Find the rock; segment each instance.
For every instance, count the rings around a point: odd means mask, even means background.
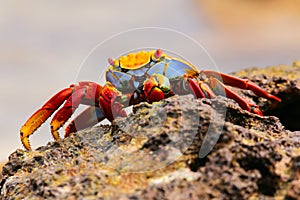
[[[265,113],[277,115],[261,117],[243,110],[232,100],[222,97],[218,97],[214,99],[194,99],[193,95],[174,96],[151,105],[147,103],[142,103],[133,107],[133,113],[125,118],[118,118],[110,125],[100,125],[79,132],[59,142],[51,142],[30,152],[19,149],[9,156],[9,161],[3,166],[0,187],[2,199],[156,199],[299,199],[300,193],[300,136],[299,125],[295,123],[299,116],[300,91],[299,86],[299,64],[295,66],[245,70],[235,73],[242,77],[246,76],[268,91],[282,98],[283,102],[278,103],[256,97],[252,92],[235,89],[240,94],[259,105]],[[291,115],[286,121],[282,118]]]

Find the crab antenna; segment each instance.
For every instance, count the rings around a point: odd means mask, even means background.
[[[162,50],[161,49],[157,49],[154,54],[154,56],[157,60],[158,59],[162,56]]]

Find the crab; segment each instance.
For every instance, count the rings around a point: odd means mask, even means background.
[[[176,94],[180,95],[192,93],[196,98],[214,98],[218,95],[223,95],[236,101],[242,109],[261,116],[264,115],[257,105],[248,101],[233,91],[230,86],[252,91],[258,96],[275,101],[280,102],[281,99],[267,92],[254,83],[247,79],[243,79],[215,71],[207,70],[200,71],[194,66],[185,60],[167,55],[161,49],[149,51],[142,51],[122,56],[118,59],[108,58],[109,66],[106,72],[106,83],[102,86],[97,83],[88,81],[70,85],[69,87],[61,90],[51,98],[27,120],[20,130],[20,136],[22,144],[27,150],[31,149],[29,138],[55,111],[57,111],[50,123],[52,136],[56,140],[60,139],[58,130],[66,123],[81,103],[89,106],[68,124],[65,130],[65,137],[68,137],[70,134],[94,125],[105,119],[111,121],[118,117],[123,117],[128,116],[124,108],[145,101],[151,103],[158,101]]]

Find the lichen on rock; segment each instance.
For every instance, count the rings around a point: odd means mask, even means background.
[[[300,193],[300,134],[299,127],[290,122],[282,123],[285,108],[300,100],[299,77],[291,78],[290,73],[300,72],[297,63],[293,66],[286,66],[261,69],[246,70],[235,73],[240,76],[249,78],[271,93],[283,99],[281,104],[256,97],[252,92],[234,89],[246,98],[257,103],[265,113],[277,115],[261,117],[243,110],[232,100],[222,97],[218,97],[214,99],[195,99],[192,95],[174,96],[153,104],[142,103],[133,107],[133,113],[125,118],[118,118],[110,125],[99,125],[79,132],[59,142],[51,142],[30,152],[19,149],[9,156],[9,161],[3,166],[0,187],[2,199],[147,199],[271,199],[275,197],[281,199],[299,199]],[[298,104],[290,110],[300,109]]]

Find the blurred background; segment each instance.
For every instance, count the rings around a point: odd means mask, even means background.
[[[31,0],[23,1],[10,0],[12,1],[1,1],[0,6],[0,106],[0,161],[5,161],[10,153],[22,147],[19,137],[19,129],[31,114],[56,92],[74,82],[80,65],[92,49],[98,44],[112,35],[129,29],[147,26],[153,26],[173,29],[184,33],[201,43],[209,53],[220,70],[227,73],[252,66],[264,66],[283,64],[290,64],[294,61],[300,59],[300,1],[296,0],[229,0],[225,1],[213,0],[162,0],[143,1],[135,0],[119,1],[115,0],[105,1],[35,1]],[[33,148],[43,145],[52,140],[49,128],[49,121],[30,138]]]

